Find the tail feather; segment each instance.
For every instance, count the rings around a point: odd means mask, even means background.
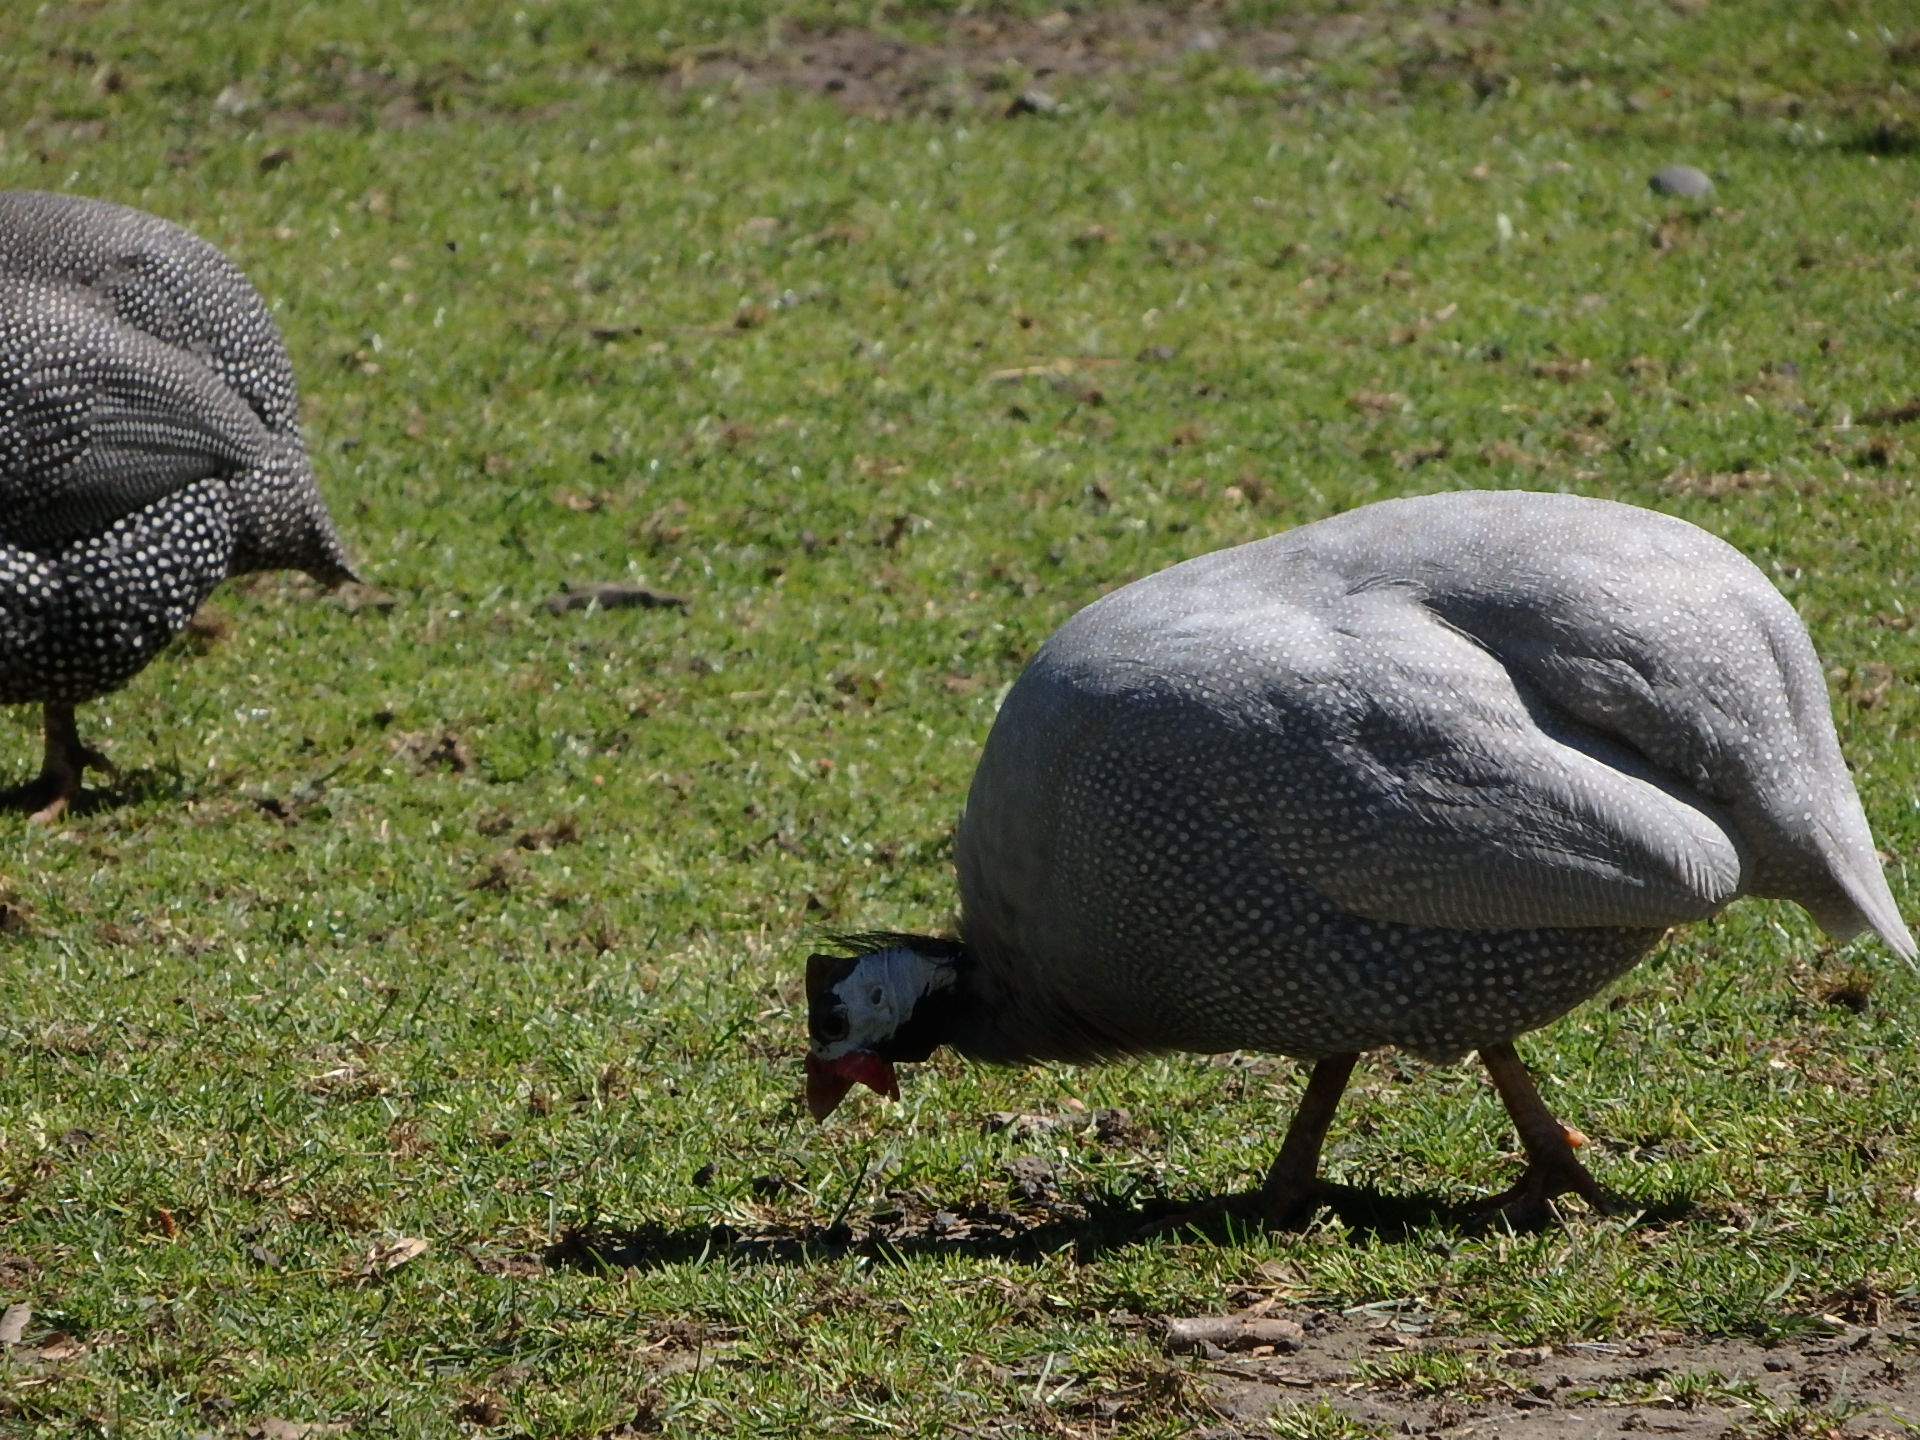
[[[1883,879],[1877,888],[1880,892],[1871,906],[1862,904],[1861,908],[1874,932],[1901,958],[1910,962],[1920,958],[1920,948],[1896,907]]]
[[[1900,913],[1877,859],[1871,860],[1865,867],[1841,867],[1835,877],[1845,901],[1815,914],[1815,918],[1835,939],[1849,939],[1870,929],[1899,957],[1910,962],[1920,958],[1920,948]]]

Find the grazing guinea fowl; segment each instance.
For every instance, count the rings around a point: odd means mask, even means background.
[[[1870,930],[1905,958],[1916,950],[1891,896],[1834,732],[1821,668],[1798,615],[1755,566],[1724,542],[1681,520],[1617,503],[1554,494],[1467,492],[1389,501],[1182,564],[1116,591],[1077,614],[1048,641],[1012,688],[990,733],[956,838],[961,938],[866,935],[809,962],[809,1107],[823,1119],[856,1081],[897,1096],[893,1062],[925,1059],[941,1043],[985,1062],[1085,1061],[1169,1051],[1269,1050],[1314,1061],[1304,1098],[1257,1200],[1270,1224],[1299,1223],[1328,1192],[1315,1173],[1325,1134],[1358,1052],[1389,1045],[1442,1061],[1479,1051],[1530,1157],[1523,1179],[1491,1203],[1523,1222],[1545,1218],[1559,1193],[1607,1204],[1515,1054],[1513,1037],[1557,1018],[1637,963],[1673,924],[1705,919],[1742,894],[1791,898],[1839,939]]]
[[[45,708],[45,759],[40,778],[3,798],[52,820],[79,795],[82,768],[105,764],[77,735],[72,707],[124,685],[178,632],[222,579],[259,569],[300,568],[328,585],[354,578],[315,481],[298,428],[296,383],[278,329],[257,291],[215,247],[169,222],[131,208],[83,197],[0,191],[0,704],[39,703]]]

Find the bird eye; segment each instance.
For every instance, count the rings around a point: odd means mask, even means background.
[[[849,1022],[845,1010],[836,1005],[823,1016],[816,1016],[811,1026],[815,1040],[823,1044],[831,1044],[845,1038],[849,1032]]]
[[[876,986],[869,992],[869,1004],[876,1008],[882,1005],[885,997],[884,988]]]

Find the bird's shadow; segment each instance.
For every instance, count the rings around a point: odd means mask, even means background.
[[[150,802],[179,803],[189,794],[186,775],[176,765],[115,772],[108,785],[88,784],[67,808],[66,815],[76,818],[107,814],[126,808],[134,808]],[[48,797],[38,779],[0,789],[0,810],[32,812],[44,805]]]
[[[1234,1245],[1261,1233],[1232,1194],[1192,1200],[1138,1199],[1102,1192],[1073,1206],[1015,1213],[985,1205],[907,1217],[891,1210],[862,1221],[859,1229],[844,1223],[743,1227],[727,1224],[642,1224],[624,1228],[591,1224],[570,1228],[540,1253],[548,1269],[596,1271],[655,1270],[703,1260],[786,1266],[853,1255],[893,1264],[934,1256],[1033,1262],[1068,1249],[1083,1263],[1112,1252],[1166,1240]],[[1484,1202],[1430,1192],[1388,1193],[1369,1186],[1341,1186],[1314,1223],[1333,1221],[1353,1244],[1394,1243],[1437,1228],[1468,1235],[1521,1228],[1485,1211]],[[1678,1192],[1654,1199],[1621,1201],[1619,1214],[1635,1227],[1663,1228],[1691,1217],[1699,1208],[1690,1195]]]

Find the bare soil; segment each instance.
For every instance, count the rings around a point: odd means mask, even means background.
[[[1906,1436],[1920,1427],[1920,1297],[1893,1297],[1863,1285],[1832,1295],[1822,1314],[1782,1317],[1801,1329],[1790,1339],[1759,1340],[1667,1334],[1524,1348],[1491,1336],[1429,1335],[1433,1317],[1374,1306],[1338,1313],[1289,1306],[1289,1280],[1277,1277],[1274,1286],[1237,1290],[1222,1298],[1237,1312],[1212,1317],[1104,1315],[1116,1331],[1156,1337],[1178,1367],[1198,1350],[1199,1400],[1214,1416],[1193,1433],[1205,1440],[1272,1440],[1267,1418],[1301,1406],[1331,1405],[1374,1433],[1566,1440],[1650,1435],[1792,1437],[1829,1440]],[[523,1267],[648,1268],[723,1253],[736,1263],[803,1264],[822,1255],[861,1253],[888,1264],[913,1255],[975,1255],[1028,1261],[1068,1244],[1088,1259],[1135,1242],[1166,1201],[1133,1207],[1059,1197],[1048,1164],[1031,1156],[1006,1167],[1013,1203],[939,1208],[920,1195],[894,1193],[895,1206],[848,1224],[652,1227],[619,1232],[572,1231],[540,1256],[514,1257]],[[1466,1213],[1460,1206],[1353,1191],[1340,1208],[1372,1219],[1361,1231]],[[1065,1432],[1090,1437],[1111,1434],[1134,1400],[1123,1393],[1068,1407],[1085,1424]],[[779,1176],[756,1179],[754,1191],[773,1207],[791,1187]],[[1132,1122],[1124,1111],[1102,1111],[1092,1119],[1120,1140]],[[666,1337],[663,1364],[692,1363],[696,1350]],[[724,1353],[732,1338],[713,1334],[696,1349],[709,1357]],[[1014,1125],[1051,1122],[1044,1116],[995,1116]]]
[[[1228,1356],[1207,1362],[1206,1394],[1223,1422],[1199,1433],[1207,1440],[1272,1435],[1267,1416],[1323,1400],[1375,1429],[1410,1435],[1487,1435],[1509,1440],[1585,1440],[1621,1436],[1763,1436],[1856,1437],[1904,1435],[1920,1421],[1920,1327],[1838,1325],[1834,1335],[1772,1344],[1669,1336],[1515,1350],[1488,1338],[1421,1339],[1396,1332],[1391,1321],[1307,1313],[1298,1315],[1305,1334],[1300,1350],[1257,1357]],[[1369,1381],[1361,1367],[1413,1352],[1460,1351],[1477,1376],[1469,1383],[1427,1394]]]
[[[691,57],[670,72],[669,83],[690,89],[726,86],[794,88],[830,96],[850,111],[963,113],[997,109],[1009,115],[1049,112],[1078,83],[1115,74],[1176,80],[1189,64],[1228,64],[1285,77],[1368,38],[1396,37],[1427,63],[1463,64],[1465,49],[1443,42],[1475,31],[1485,16],[1480,7],[1379,5],[1252,28],[1231,26],[1210,6],[1180,7],[1144,4],[1057,11],[1037,18],[990,14],[953,17],[917,41],[857,27],[791,35],[763,55],[726,54]]]

